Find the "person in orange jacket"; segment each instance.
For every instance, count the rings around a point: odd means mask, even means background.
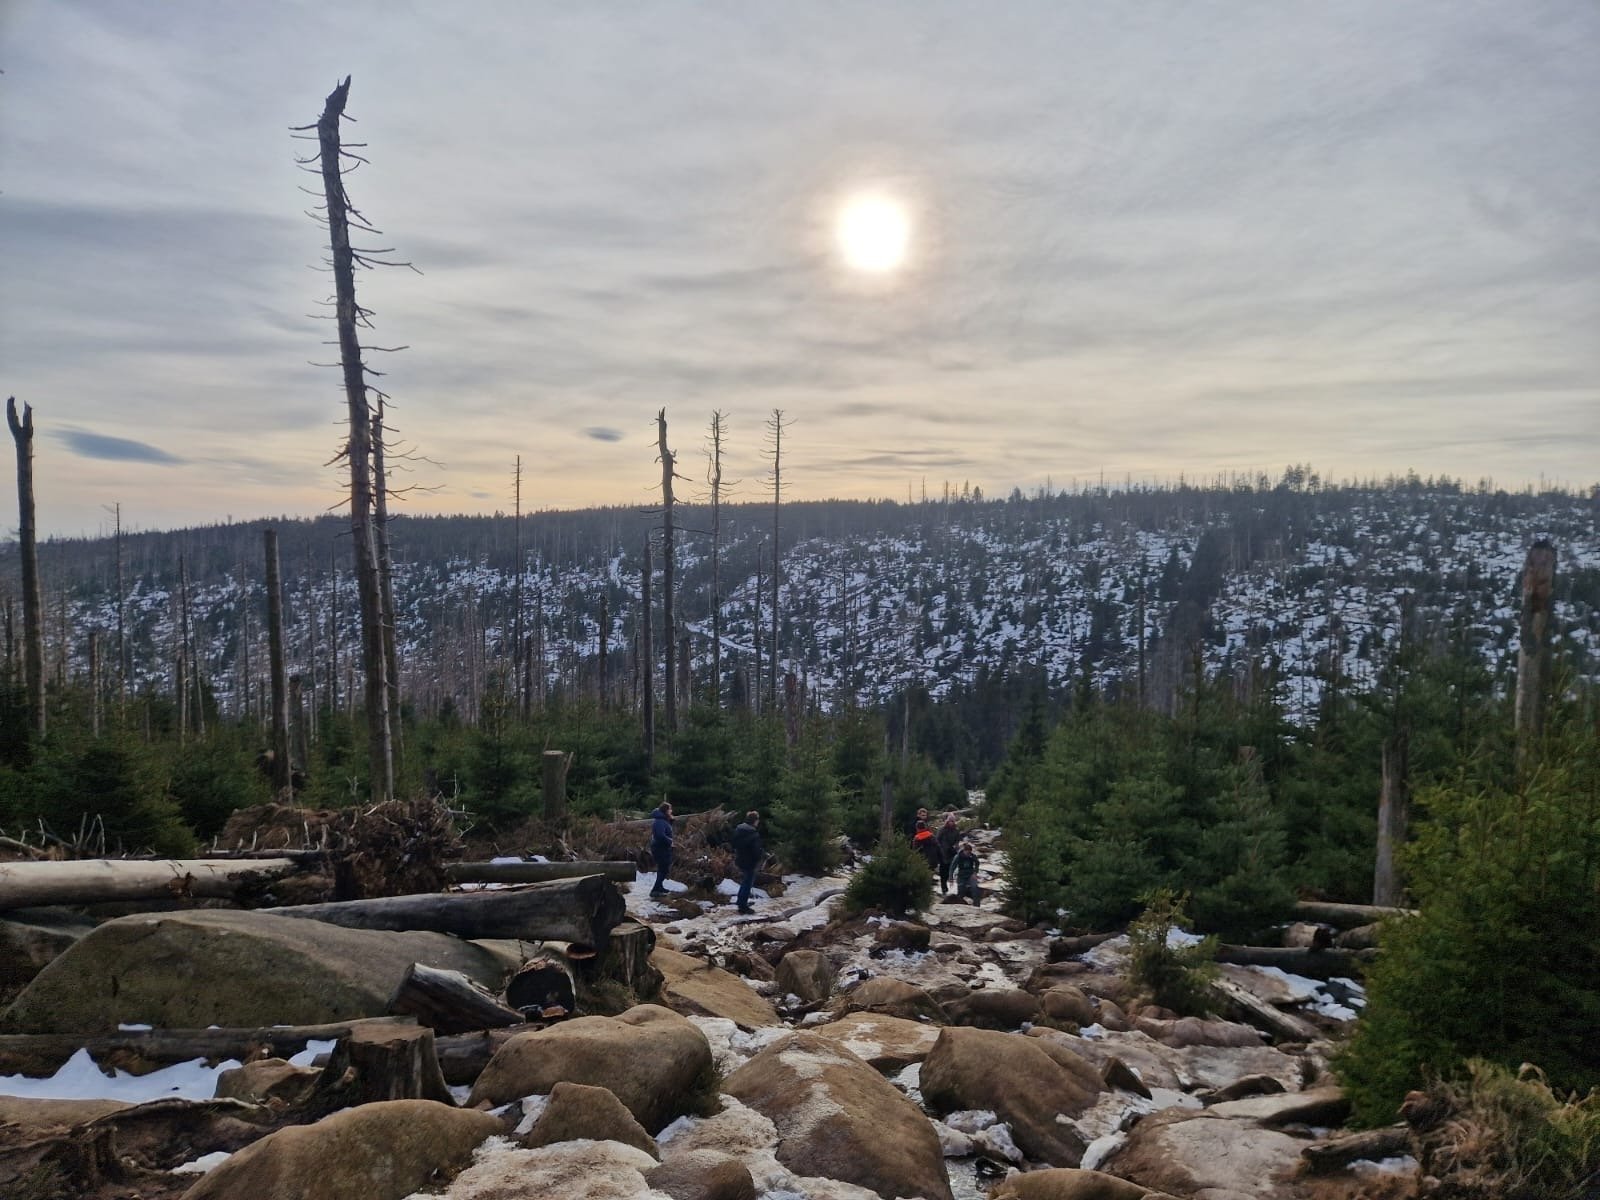
[[[942,867],[942,853],[936,836],[927,826],[927,822],[918,820],[912,842],[912,847],[925,857],[936,876]]]

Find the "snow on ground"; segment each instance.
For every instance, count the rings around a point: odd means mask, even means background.
[[[138,1076],[116,1068],[109,1076],[94,1061],[87,1049],[79,1049],[49,1078],[33,1078],[22,1075],[0,1076],[0,1094],[33,1099],[64,1099],[77,1100],[106,1099],[135,1104],[163,1098],[208,1099],[214,1097],[217,1077],[223,1071],[241,1066],[236,1059],[225,1060],[214,1067],[206,1067],[204,1059],[199,1058]]]

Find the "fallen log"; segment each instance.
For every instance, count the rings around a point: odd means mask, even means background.
[[[632,883],[636,877],[638,869],[635,863],[628,861],[529,862],[455,862],[444,864],[445,877],[449,883],[491,883],[522,884],[593,875],[600,875],[615,882]]]
[[[1324,923],[1343,928],[1349,928],[1374,923],[1388,917],[1417,915],[1415,909],[1339,903],[1320,901],[1299,901],[1294,906],[1294,913],[1303,920]]]
[[[518,1024],[525,1020],[519,1011],[502,1005],[484,988],[460,972],[413,963],[407,970],[388,1005],[389,1014],[415,1017],[419,1024],[433,1029],[436,1034],[454,1034]]]
[[[263,889],[268,883],[299,870],[298,862],[280,857],[242,861],[208,860],[203,859],[143,861],[109,859],[0,863],[0,911],[45,906],[178,898],[237,899]]]
[[[211,1063],[231,1058],[246,1062],[262,1057],[288,1057],[303,1050],[311,1040],[336,1040],[363,1026],[416,1026],[413,1017],[388,1016],[317,1025],[185,1030],[133,1030],[87,1038],[81,1034],[26,1034],[0,1035],[0,1075],[52,1076],[78,1049],[85,1049],[101,1068],[117,1067],[135,1074],[201,1058]]]
[[[435,1040],[436,1056],[446,1083],[451,1086],[462,1086],[474,1083],[498,1049],[514,1036],[546,1027],[543,1023],[529,1023],[463,1034],[438,1036]]]
[[[1223,945],[1217,947],[1216,961],[1245,966],[1272,967],[1294,974],[1320,979],[1360,976],[1366,965],[1376,959],[1377,951],[1371,949],[1353,950]]]
[[[573,968],[561,955],[551,952],[531,959],[515,972],[506,985],[505,1000],[527,1020],[556,1019],[574,1014],[577,1007],[577,982]]]
[[[1340,1170],[1358,1160],[1379,1160],[1409,1154],[1411,1150],[1411,1136],[1406,1124],[1398,1124],[1349,1134],[1314,1143],[1304,1148],[1300,1153],[1310,1174],[1329,1174]]]
[[[1325,949],[1332,944],[1332,933],[1328,927],[1321,924],[1306,922],[1297,922],[1285,927],[1281,944],[1286,948]]]
[[[1378,924],[1369,924],[1342,931],[1334,940],[1334,945],[1339,948],[1351,950],[1374,949],[1378,946]]]
[[[1311,1042],[1320,1036],[1318,1029],[1308,1021],[1276,1008],[1230,980],[1219,978],[1211,981],[1210,987],[1221,1001],[1224,1015],[1262,1030],[1277,1041],[1296,1042]]]
[[[1048,943],[1047,956],[1049,962],[1059,962],[1074,958],[1117,936],[1115,933],[1100,933],[1077,936],[1066,936],[1053,939]]]
[[[396,931],[419,930],[449,933],[467,939],[564,940],[604,946],[611,931],[625,916],[625,902],[616,887],[598,874],[503,890],[426,894],[292,906],[260,910],[275,915],[322,921],[349,928]]]

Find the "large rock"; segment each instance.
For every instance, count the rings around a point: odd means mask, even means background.
[[[941,1006],[923,989],[898,978],[886,975],[869,978],[838,1001],[837,1010],[843,1013],[862,1011],[879,1013],[911,1020],[926,1019],[942,1025],[947,1019]]]
[[[1152,1192],[1142,1185],[1096,1171],[1067,1168],[1055,1168],[1041,1171],[1016,1174],[1003,1181],[990,1195],[990,1200],[1171,1200],[1163,1193]]]
[[[1350,1104],[1342,1089],[1335,1084],[1294,1093],[1263,1095],[1225,1101],[1213,1105],[1207,1110],[1211,1115],[1231,1119],[1249,1119],[1268,1127],[1295,1124],[1318,1126],[1339,1126],[1349,1116]]]
[[[183,913],[131,915],[104,923],[46,966],[7,1010],[1,1025],[19,1033],[90,1033],[115,1031],[120,1023],[145,1022],[160,1028],[254,1027],[278,1024],[319,1024],[385,1014],[390,997],[412,962],[456,970],[492,988],[504,977],[497,956],[470,943],[441,933],[364,931],[250,911],[197,910]]]
[[[833,966],[826,956],[815,950],[797,949],[787,953],[777,966],[776,980],[783,993],[792,993],[808,1004],[819,1003],[828,999],[832,993],[835,976]]]
[[[770,1003],[758,994],[742,979],[703,960],[659,946],[652,952],[651,963],[663,974],[664,982],[660,994],[660,1002],[678,1013],[729,1018],[746,1031],[782,1023]]]
[[[1031,1033],[1034,1038],[1062,1048],[1100,1067],[1113,1056],[1137,1070],[1146,1086],[1191,1091],[1202,1088],[1222,1089],[1247,1076],[1269,1076],[1278,1081],[1286,1091],[1298,1091],[1301,1086],[1301,1060],[1269,1046],[1213,1046],[1204,1044],[1174,1047],[1158,1042],[1140,1031],[1114,1032],[1098,1038],[1087,1039],[1053,1030],[1035,1028]]]
[[[1068,1049],[1037,1037],[962,1027],[944,1028],[920,1071],[920,1085],[925,1100],[938,1111],[992,1110],[1010,1125],[1017,1145],[1028,1157],[1058,1166],[1078,1166],[1088,1143],[1073,1126],[1057,1120],[1058,1115],[1071,1119],[1086,1111],[1106,1089],[1096,1069]]]
[[[1042,992],[1039,997],[1042,1015],[1049,1020],[1085,1027],[1097,1023],[1099,1015],[1094,1002],[1082,989],[1071,984],[1058,984]]]
[[[921,1111],[867,1064],[835,1042],[814,1033],[798,1032],[764,1049],[724,1083],[724,1091],[773,1121],[779,1135],[777,1159],[797,1175],[827,1177],[867,1188],[884,1197],[921,1197],[927,1200],[952,1200],[938,1136]]]
[[[308,1095],[322,1073],[316,1068],[296,1066],[281,1058],[268,1058],[254,1061],[218,1074],[214,1092],[215,1097],[236,1099],[251,1103],[277,1103],[284,1106],[291,1105]]]
[[[964,1025],[987,1029],[1014,1030],[1024,1024],[1037,1021],[1041,1014],[1041,1002],[1038,997],[1026,991],[1008,988],[983,988],[966,994],[943,1005],[951,1024]]]
[[[645,1178],[650,1187],[677,1200],[755,1200],[757,1192],[750,1170],[736,1158],[711,1150],[692,1150],[675,1156],[669,1161],[647,1172]]]
[[[643,1176],[658,1165],[650,1156],[633,1147],[612,1141],[588,1140],[558,1143],[534,1149],[514,1149],[496,1145],[479,1154],[473,1165],[456,1177],[437,1200],[638,1200],[655,1199]]]
[[[65,909],[44,908],[13,912],[0,922],[0,988],[8,989],[22,986],[35,977],[42,969],[93,930],[95,922]]]
[[[874,1013],[856,1012],[815,1028],[815,1033],[841,1045],[879,1071],[892,1072],[924,1060],[937,1040],[938,1027],[920,1022]]]
[[[1269,1200],[1289,1194],[1305,1140],[1262,1127],[1251,1121],[1220,1119],[1212,1111],[1169,1109],[1146,1118],[1135,1126],[1124,1143],[1102,1165],[1109,1172],[1156,1190],[1184,1197],[1213,1196],[1255,1200]]]
[[[183,1196],[187,1200],[401,1200],[424,1185],[439,1171],[453,1171],[468,1162],[475,1147],[503,1127],[492,1115],[422,1100],[402,1100],[369,1104],[344,1110],[312,1125],[285,1127],[238,1152],[208,1173]]]
[[[696,1107],[712,1077],[712,1052],[704,1033],[684,1017],[657,1005],[640,1005],[616,1017],[585,1017],[515,1036],[500,1047],[475,1083],[468,1104],[504,1104],[528,1095],[550,1093],[557,1083],[568,1081],[609,1089],[647,1131],[657,1132],[672,1119]]]
[[[522,1146],[532,1149],[560,1142],[583,1139],[615,1141],[642,1151],[658,1160],[660,1156],[655,1141],[614,1094],[606,1088],[563,1081],[554,1085],[545,1108],[531,1129],[522,1139]]]
[[[1139,1016],[1132,1020],[1133,1028],[1166,1045],[1179,1048],[1199,1045],[1219,1047],[1260,1047],[1264,1040],[1261,1031],[1249,1025],[1212,1018],[1185,1017],[1168,1019]]]

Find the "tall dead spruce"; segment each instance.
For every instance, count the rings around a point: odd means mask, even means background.
[[[356,303],[354,281],[354,267],[411,266],[381,258],[391,250],[353,247],[350,238],[351,227],[367,233],[380,234],[351,203],[343,182],[346,173],[367,160],[341,144],[340,129],[351,81],[348,76],[328,97],[316,125],[295,128],[297,135],[314,130],[319,151],[300,164],[321,175],[324,204],[315,216],[329,228],[337,343],[348,409],[349,439],[340,456],[347,459],[350,475],[352,542],[360,617],[372,798],[380,802],[393,796],[393,741],[391,721],[390,661],[385,630],[391,616],[386,614],[375,515],[378,489],[384,484],[374,477],[374,429],[381,431],[381,416],[376,424],[368,392],[382,400],[387,398],[366,379],[382,374],[365,365],[357,328],[371,329],[371,311]],[[403,347],[375,347],[371,350],[389,352]]]
[[[15,444],[24,625],[23,668],[30,722],[36,736],[42,738],[46,730],[42,592],[38,567],[36,521],[33,488],[33,443],[34,427],[31,405],[24,404],[20,421],[14,397],[7,400],[7,422]]]

